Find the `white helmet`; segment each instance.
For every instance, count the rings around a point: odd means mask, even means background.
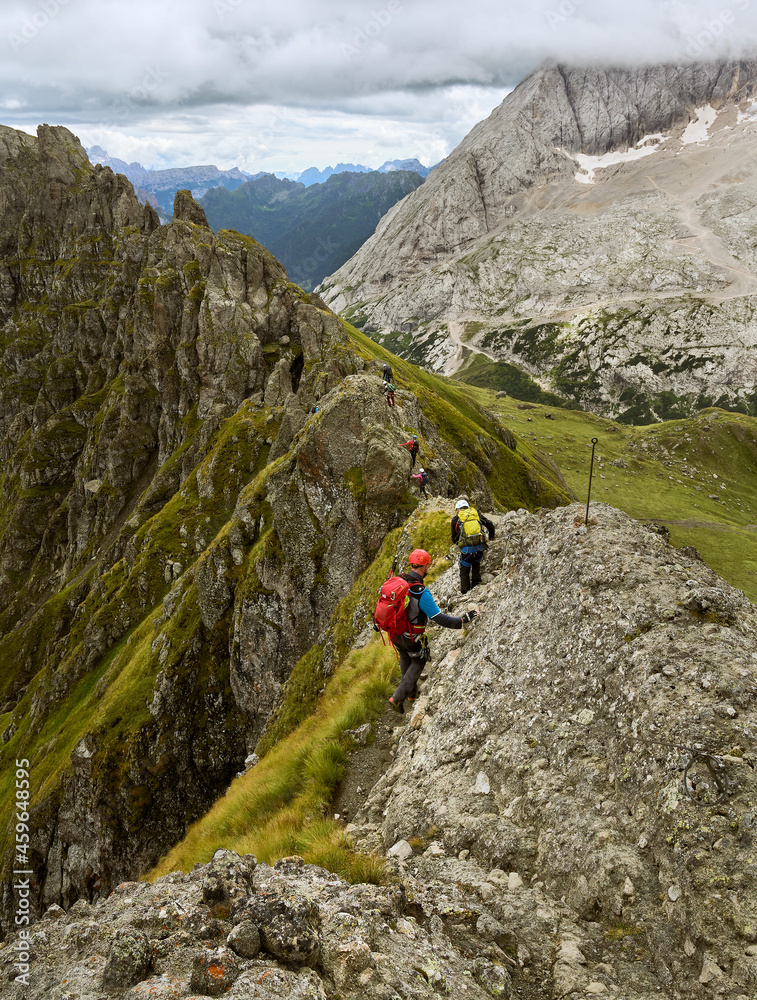
[[[469,507],[468,501],[464,499],[459,499],[455,505],[455,509],[458,510]]]

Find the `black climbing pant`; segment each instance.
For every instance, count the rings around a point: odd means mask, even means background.
[[[399,654],[401,677],[400,683],[394,693],[393,698],[396,704],[400,704],[406,697],[417,697],[417,683],[427,659],[424,648],[424,642],[420,639],[413,640],[406,636],[397,636],[392,641]]]
[[[481,580],[481,563],[483,556],[483,547],[478,551],[470,551],[461,553],[460,562],[460,573],[461,593],[464,594],[474,587],[480,584]]]

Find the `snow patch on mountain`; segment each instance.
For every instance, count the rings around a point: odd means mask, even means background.
[[[595,171],[610,166],[642,158],[658,151],[659,145],[666,137],[661,133],[655,133],[644,136],[634,147],[624,151],[615,150],[599,156],[593,156],[580,153],[567,154],[580,165],[575,175],[575,181],[586,184],[592,184],[595,180]]]
[[[709,132],[718,117],[719,112],[709,104],[701,108],[696,109],[697,119],[689,123],[681,138],[682,145],[704,142],[710,137]]]

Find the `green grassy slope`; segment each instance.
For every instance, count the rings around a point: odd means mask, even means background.
[[[592,498],[615,506],[640,519],[648,519],[668,526],[674,546],[693,545],[713,569],[747,594],[752,601],[757,601],[757,419],[716,409],[703,410],[697,417],[643,426],[628,426],[583,412],[520,402],[513,398],[497,399],[493,392],[470,386],[462,390],[496,414],[525,442],[530,442],[558,464],[566,482],[580,501],[587,498],[592,437],[597,437]]]
[[[390,574],[395,554],[405,559],[411,548],[421,545],[432,554],[433,564],[426,580],[430,583],[449,566],[449,513],[441,510],[414,512],[404,528],[390,532],[377,556],[333,614],[328,629],[333,674],[319,693],[324,647],[316,647],[298,662],[287,684],[279,711],[255,749],[263,758],[255,768],[236,779],[208,813],[190,828],[185,838],[156,867],[149,876],[154,879],[176,869],[188,871],[196,864],[207,862],[220,846],[270,862],[294,852],[353,881],[379,881],[383,875],[383,859],[366,857],[353,851],[340,823],[326,816],[334,793],[343,776],[350,748],[354,746],[348,731],[381,715],[399,674],[395,653],[377,637],[364,647],[352,649],[356,637],[371,619],[379,586]]]
[[[473,354],[464,368],[455,373],[455,380],[495,391],[504,391],[519,400],[542,403],[549,406],[568,406],[573,404],[567,399],[546,391],[524,371],[516,366],[503,361],[494,362],[479,354]]]

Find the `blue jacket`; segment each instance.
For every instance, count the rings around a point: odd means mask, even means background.
[[[423,583],[423,578],[412,570],[402,576],[411,584],[410,599],[407,610],[408,620],[412,627],[412,634],[421,634],[428,622],[448,628],[459,629],[463,627],[462,618],[447,615],[440,610],[430,592]]]

